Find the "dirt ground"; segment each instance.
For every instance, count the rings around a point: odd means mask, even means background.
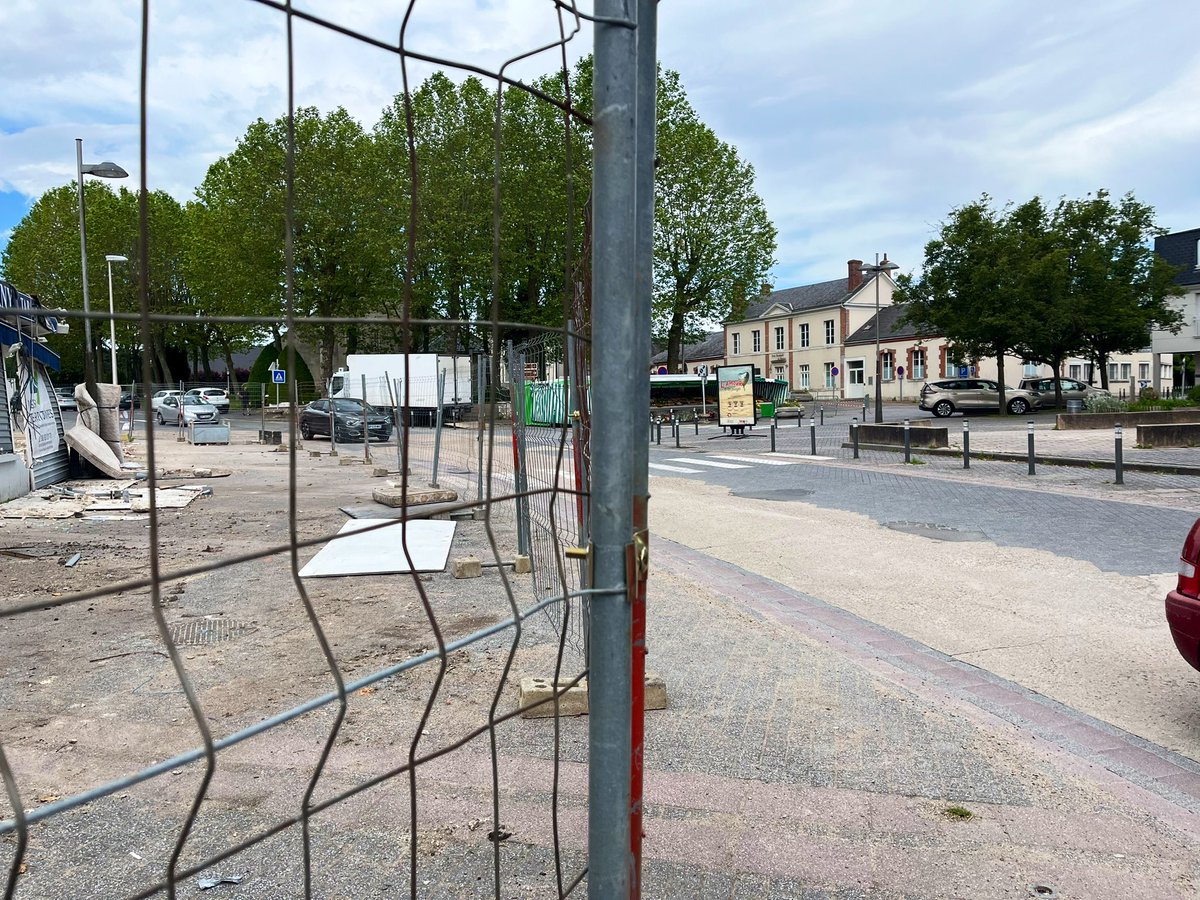
[[[448,573],[297,580],[289,547],[288,450],[235,439],[231,446],[190,446],[160,431],[156,459],[160,486],[203,483],[213,492],[183,508],[158,512],[161,621],[177,646],[203,716],[215,741],[337,689],[303,600],[307,598],[346,684],[431,653],[445,645],[510,617],[513,601],[527,608],[533,596],[529,575],[511,576],[509,591],[495,567],[478,579],[456,580]],[[0,555],[1,636],[0,691],[4,712],[1,738],[25,809],[37,810],[202,745],[201,734],[169,658],[148,587],[122,588],[151,576],[150,522],[138,515],[129,519],[0,519]],[[515,636],[512,627],[448,655],[443,672],[436,658],[400,675],[352,692],[316,801],[405,763],[415,736],[419,754],[447,746],[484,727],[496,693],[499,715],[515,708],[518,677],[552,671],[556,645],[544,613],[528,621],[507,680],[504,667]],[[163,877],[165,860],[205,770],[197,761],[73,811],[56,814],[34,829],[20,896],[60,897],[129,895]],[[295,813],[338,712],[334,702],[222,752],[184,866]],[[361,460],[361,447],[341,447],[345,466],[317,441],[320,457],[297,450],[295,523],[299,542],[332,536],[348,518],[338,507],[372,503],[371,491],[383,483]],[[450,556],[511,560],[516,551],[511,514],[496,506],[490,521],[459,521]],[[432,830],[460,827],[490,866],[491,803],[482,800],[433,819]],[[386,785],[391,857],[407,855],[407,776]],[[486,732],[471,744],[472,769],[489,770]],[[15,839],[0,838],[0,864],[7,870]],[[300,567],[320,548],[320,541],[297,552]],[[144,463],[145,446],[135,442],[129,456]],[[12,817],[11,804],[0,799],[0,818]],[[216,477],[195,478],[195,468],[211,469]],[[302,855],[293,846],[285,855],[296,865]],[[336,805],[324,822],[345,819]],[[82,843],[79,830],[105,836]]]

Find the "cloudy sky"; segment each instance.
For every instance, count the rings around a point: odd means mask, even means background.
[[[846,259],[886,252],[906,270],[919,265],[923,244],[950,208],[988,193],[1000,201],[1079,196],[1098,188],[1135,195],[1156,207],[1160,223],[1172,231],[1200,227],[1200,44],[1195,40],[1196,0],[744,0],[660,0],[659,56],[665,66],[677,70],[700,116],[756,168],[758,187],[780,232],[774,282],[777,289],[842,276]],[[140,3],[133,0],[2,0],[0,21],[0,246],[40,192],[74,179],[74,137],[84,138],[85,161],[117,160],[137,178]],[[254,117],[274,118],[285,111],[285,47],[280,13],[252,0],[153,0],[150,36],[149,184],[187,200],[208,164],[229,150]],[[417,0],[408,28],[408,45],[421,52],[496,68],[504,59],[556,38],[557,22],[550,0]],[[369,128],[402,83],[397,57],[303,24],[297,26],[297,102],[326,109],[341,104]],[[381,0],[296,0],[297,6],[387,41],[395,41],[407,3]],[[546,54],[512,70],[525,77],[553,69],[554,57]],[[575,57],[590,50],[592,34],[586,27],[572,47]],[[412,84],[429,74],[429,66],[411,66]]]

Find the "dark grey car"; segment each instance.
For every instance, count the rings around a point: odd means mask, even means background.
[[[947,417],[956,412],[998,412],[1000,408],[999,383],[988,379],[970,378],[957,378],[926,383],[922,388],[919,409],[932,412],[936,417]],[[1022,415],[1040,406],[1041,394],[1018,388],[1006,388],[1005,395],[1007,412],[1017,415]]]
[[[298,425],[303,439],[310,439],[315,435],[329,435],[332,427],[338,442],[358,442],[363,440],[365,432],[371,440],[389,440],[392,433],[392,417],[357,399],[321,399],[311,402],[302,409]]]
[[[1084,401],[1092,397],[1101,396],[1112,396],[1110,391],[1092,386],[1071,378],[1060,378],[1063,402],[1078,400]],[[1027,390],[1035,391],[1041,394],[1043,399],[1041,405],[1046,406],[1054,405],[1054,378],[1026,378],[1021,381],[1020,387]]]

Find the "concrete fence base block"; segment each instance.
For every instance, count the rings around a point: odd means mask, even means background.
[[[513,570],[514,574],[531,574],[532,568],[530,557],[526,555],[522,555],[518,554],[514,559]]]
[[[522,718],[539,718],[552,717],[555,713],[553,696],[554,690],[551,678],[525,677],[520,680],[519,704]],[[560,716],[575,716],[587,714],[589,710],[587,679],[583,680],[561,692],[558,701],[558,712]],[[644,686],[644,707],[648,710],[667,709],[669,704],[665,681],[660,675],[646,672]],[[560,689],[571,682],[567,679],[558,683]]]
[[[372,471],[372,477],[385,477],[389,474],[389,470],[385,467],[375,466]]]
[[[390,507],[415,506],[437,503],[451,503],[458,500],[457,492],[450,490],[410,490],[405,496],[397,482],[389,481],[388,486],[375,489],[372,496],[375,501]]]
[[[309,458],[320,458],[322,454],[320,450],[309,450]]]
[[[551,679],[532,677],[521,678],[519,697],[520,714],[522,718],[540,718],[553,717],[555,713],[555,704],[553,698],[555,686]],[[558,701],[558,715],[563,716],[573,716],[586,715],[589,711],[587,684],[585,679],[561,692]],[[568,681],[559,683],[559,691]]]
[[[339,465],[344,466],[355,465],[359,464],[360,460],[356,458],[352,457],[339,457]]]
[[[451,562],[451,568],[452,576],[457,579],[482,577],[482,567],[480,559],[473,557],[464,557],[455,559]]]

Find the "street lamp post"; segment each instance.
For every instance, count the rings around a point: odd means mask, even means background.
[[[83,177],[86,174],[107,178],[121,178],[128,177],[128,173],[115,163],[107,161],[95,164],[83,164],[82,139],[76,138],[77,160],[77,178],[81,256],[81,270],[83,299],[85,343],[84,350],[85,380],[89,394],[95,396],[95,371],[90,320],[90,306],[87,265],[87,255]]]
[[[862,271],[875,274],[875,373],[874,377],[875,385],[875,404],[874,421],[877,425],[883,422],[882,405],[882,365],[880,349],[880,300],[879,277],[881,273],[890,273],[895,271],[900,267],[888,259],[886,253],[881,263],[877,252],[875,265],[862,266]]]
[[[110,346],[111,368],[111,384],[118,385],[117,368],[117,349],[115,333],[115,324],[113,294],[112,267],[112,262],[128,262],[128,258],[121,255],[110,254],[105,256],[108,270],[109,304],[110,320]]]

